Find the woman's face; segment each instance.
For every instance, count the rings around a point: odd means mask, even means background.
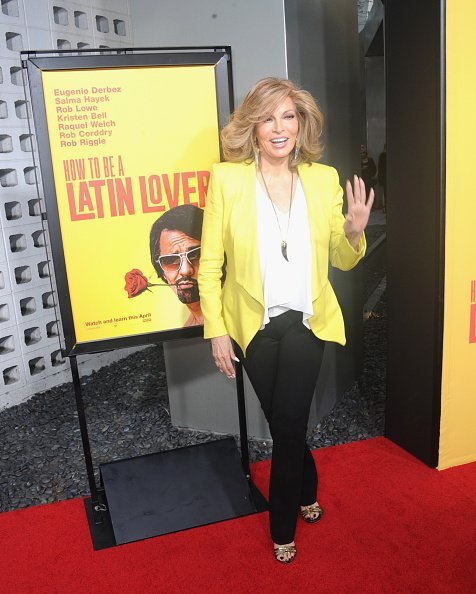
[[[296,143],[296,139],[299,127],[295,105],[291,98],[287,97],[264,121],[256,125],[255,131],[258,144],[260,151],[260,158],[272,163],[276,163],[288,159],[289,154],[293,151]]]

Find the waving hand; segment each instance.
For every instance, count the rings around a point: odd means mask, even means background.
[[[368,199],[366,199],[366,192],[364,180],[354,175],[353,182],[353,189],[351,182],[347,179],[346,186],[346,193],[348,205],[348,210],[345,218],[344,231],[349,241],[354,248],[356,249],[361,235],[367,225],[374,200],[374,190],[371,188]]]

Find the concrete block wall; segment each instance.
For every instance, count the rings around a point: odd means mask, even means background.
[[[43,226],[41,214],[42,203],[37,191],[36,179],[40,174],[33,162],[33,153],[36,149],[36,139],[32,121],[28,126],[28,105],[25,99],[20,54],[20,50],[75,49],[94,47],[103,49],[133,46],[133,39],[129,4],[128,0],[84,0],[80,1],[54,0],[0,0],[0,224],[2,234],[0,244],[0,409],[22,402],[37,392],[71,380],[68,361],[61,356],[61,325],[56,314],[54,281],[47,253],[48,235]],[[78,357],[82,375],[130,353],[130,348],[110,353]]]

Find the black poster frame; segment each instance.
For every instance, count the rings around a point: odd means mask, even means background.
[[[22,51],[22,64],[27,74],[33,115],[37,136],[38,157],[42,180],[44,203],[47,212],[43,214],[49,230],[51,258],[54,268],[59,309],[64,335],[64,356],[70,356],[97,353],[115,349],[157,343],[155,342],[203,336],[203,326],[196,326],[143,333],[97,340],[77,342],[65,261],[58,208],[56,188],[54,179],[41,72],[45,71],[58,70],[118,68],[149,66],[200,66],[209,65],[215,67],[215,77],[218,123],[219,129],[226,123],[233,108],[233,93],[230,46],[216,47],[132,48],[110,49],[98,55],[98,49],[88,49],[74,51]]]

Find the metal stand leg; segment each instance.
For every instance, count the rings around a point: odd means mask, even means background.
[[[93,516],[95,524],[100,524],[104,521],[103,512],[107,512],[107,507],[101,495],[103,490],[98,488],[95,481],[93,464],[89,439],[85,412],[79,373],[76,356],[70,356],[70,364],[72,373],[78,418],[88,481],[91,495],[91,503]]]
[[[247,432],[246,411],[243,376],[243,367],[241,362],[235,363],[237,397],[239,420],[242,467],[247,479],[252,499],[254,503],[257,512],[267,511],[268,507],[267,501],[251,479],[251,475],[249,455],[248,433]]]
[[[241,453],[242,465],[247,479],[250,479],[251,474],[250,470],[249,453],[246,416],[246,412],[243,377],[243,367],[241,362],[235,363],[237,399],[239,419]]]

